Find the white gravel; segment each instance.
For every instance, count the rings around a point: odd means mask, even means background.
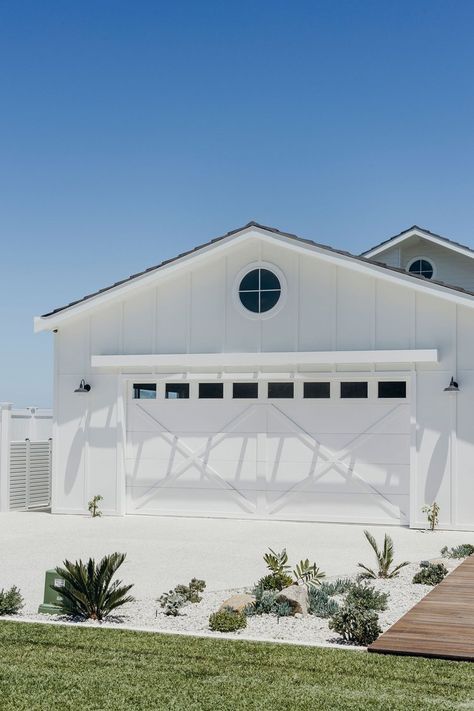
[[[160,606],[153,598],[143,597],[121,608],[120,617],[99,624],[90,621],[86,623],[71,623],[112,628],[139,628],[157,632],[170,632],[222,637],[221,633],[214,633],[209,630],[208,621],[210,614],[218,609],[222,602],[236,592],[250,591],[250,588],[217,591],[205,591],[201,602],[197,604],[187,604],[178,617],[166,616]],[[308,644],[316,646],[338,646],[345,644],[339,636],[329,629],[328,620],[309,615],[305,617],[289,617],[277,618],[274,614],[247,617],[247,628],[224,636],[233,638],[260,639]],[[377,590],[389,593],[388,609],[384,612],[379,613],[379,621],[383,632],[401,617],[433,588],[429,586],[412,584],[413,575],[420,567],[413,563],[403,569],[397,579],[369,581]],[[21,615],[13,616],[9,619],[58,623],[67,621],[66,617],[38,615],[28,603]],[[459,562],[449,560],[445,562],[449,570],[454,569]]]

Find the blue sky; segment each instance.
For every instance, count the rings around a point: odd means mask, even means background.
[[[254,219],[355,253],[415,223],[474,247],[474,2],[305,0],[130,2],[99,0],[77,3],[0,0],[0,237],[1,243],[0,314],[0,398],[21,405],[51,405],[51,336],[32,334],[33,317]]]

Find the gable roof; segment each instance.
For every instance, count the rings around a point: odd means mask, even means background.
[[[375,256],[385,251],[390,248],[398,245],[414,236],[418,236],[431,242],[452,250],[474,259],[474,249],[450,239],[437,234],[416,225],[413,226],[381,242],[368,250],[365,251],[360,255],[369,258]]]
[[[338,249],[252,221],[243,226],[195,247],[178,255],[114,283],[106,287],[35,318],[35,331],[50,330],[56,327],[56,323],[69,315],[63,312],[70,312],[71,316],[86,307],[115,293],[121,292],[128,287],[153,275],[160,271],[202,255],[209,251],[248,233],[252,231],[258,231],[261,236],[270,235],[284,240],[297,246],[307,247],[321,255],[330,255],[338,257],[348,265],[354,267],[359,265],[367,270],[389,275],[394,279],[410,282],[413,287],[424,290],[433,291],[448,298],[449,294],[460,297],[465,296],[467,301],[474,305],[474,293],[461,287],[447,284],[433,279],[429,280],[420,275],[409,273],[404,269],[387,265],[367,257],[367,253],[360,255],[355,255],[347,251]]]

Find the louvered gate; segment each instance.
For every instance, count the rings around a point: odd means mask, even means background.
[[[11,441],[10,446],[10,510],[26,510],[49,507],[51,498],[51,466],[52,440],[32,441],[27,439],[23,441]]]

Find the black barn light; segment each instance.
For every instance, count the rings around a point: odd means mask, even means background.
[[[79,387],[74,390],[75,393],[87,393],[91,390],[91,386],[87,383],[86,383],[84,379],[81,379],[81,381]]]
[[[445,393],[446,392],[459,392],[459,388],[458,384],[454,379],[452,376],[448,387],[444,388]]]

